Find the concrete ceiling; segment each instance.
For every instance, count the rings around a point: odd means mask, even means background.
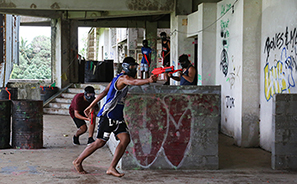
[[[170,13],[175,11],[178,14],[188,14],[197,11],[199,3],[211,3],[221,1],[219,0],[84,0],[86,1],[78,0],[48,0],[44,1],[30,0],[5,0],[0,2],[0,12],[2,13],[38,17],[54,19],[59,18],[70,20],[78,20],[80,26],[93,26],[102,27],[102,25],[110,27],[127,27],[127,24],[134,26],[138,24],[138,26],[145,21],[156,21],[161,28],[165,28],[170,26]],[[26,22],[22,20],[22,24],[30,25],[34,24],[45,25],[50,23],[43,19],[43,21]]]

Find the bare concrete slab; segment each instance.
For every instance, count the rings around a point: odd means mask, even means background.
[[[82,175],[77,173],[74,169],[72,162],[83,150],[87,145],[87,134],[83,135],[80,139],[82,145],[76,147],[72,143],[72,136],[77,129],[69,116],[55,115],[44,115],[44,149],[33,150],[17,149],[4,149],[0,150],[0,184],[10,183],[25,184],[38,183],[49,184],[53,183],[57,184],[82,183],[154,183],[233,183],[297,183],[297,171],[277,170],[271,169],[271,153],[255,148],[239,148],[233,145],[233,139],[223,135],[219,136],[219,170],[124,170],[125,176],[121,178],[118,178],[105,174],[112,157],[111,153],[106,146],[98,150],[92,155],[84,161],[83,165],[85,170],[90,174]]]

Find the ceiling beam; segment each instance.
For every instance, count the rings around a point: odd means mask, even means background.
[[[103,27],[110,28],[145,28],[146,26],[146,21],[140,20],[134,20],[128,19],[130,20],[124,20],[120,19],[114,20],[108,19],[102,20],[98,19],[100,20],[92,21],[78,21],[78,26],[81,27],[100,27],[105,28]],[[170,28],[170,21],[157,21],[157,27],[162,29],[166,28]]]
[[[152,15],[157,15],[170,14],[170,12],[165,11],[159,12],[161,11],[149,11],[151,12],[145,11],[69,11],[65,13],[64,14],[64,18],[67,19],[77,19],[81,20],[86,19],[90,19],[115,18],[134,17]]]
[[[0,9],[12,9],[16,10],[16,9],[39,10],[77,10],[110,11],[170,11],[174,11],[174,0],[157,0],[159,1],[153,0],[48,0],[44,1],[38,0],[29,0],[31,1],[25,0],[2,0],[0,3]]]
[[[0,13],[6,14],[21,15],[36,17],[42,17],[56,19],[62,16],[62,11],[52,11],[42,10],[44,11],[38,10],[23,10],[17,9],[19,10],[8,9],[2,10],[0,7]]]

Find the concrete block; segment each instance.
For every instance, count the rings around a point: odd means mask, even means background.
[[[284,143],[282,144],[291,143],[297,143],[297,128],[290,128],[292,129],[286,128],[288,129],[276,129],[275,132],[275,138],[274,142],[277,143]]]
[[[273,169],[281,170],[284,169],[291,169],[296,170],[297,168],[297,157],[296,155],[294,156],[275,155],[272,155],[271,160],[271,164]]]
[[[297,116],[295,112],[295,115],[275,115],[275,128],[278,129],[284,129],[297,128]]]
[[[275,106],[276,107],[275,114],[281,114],[290,115],[294,115],[296,111],[297,105],[297,101],[291,101],[287,102],[283,101],[276,101]]]
[[[131,136],[131,142],[124,155],[122,161],[122,165],[123,169],[131,169],[135,168],[152,169],[218,169],[218,126],[220,122],[221,113],[220,102],[220,87],[202,87],[192,86],[188,87],[184,86],[162,86],[147,85],[143,86],[132,86],[125,100],[124,114],[130,130]],[[212,94],[208,94],[209,91],[216,92]]]
[[[297,156],[297,144],[296,142],[294,143],[274,143],[272,147],[272,154],[276,155],[291,156],[295,156],[293,155]]]

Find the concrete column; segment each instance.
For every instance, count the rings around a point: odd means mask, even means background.
[[[59,19],[53,19],[51,23],[52,31],[51,37],[52,49],[51,54],[52,52],[52,82],[56,82],[56,87],[62,88],[71,82],[78,82],[77,52],[78,46],[77,37],[78,33],[77,28],[77,23],[71,21]]]
[[[170,27],[171,31],[170,42],[170,57],[171,61],[170,62],[175,68],[176,69],[180,68],[178,65],[178,59],[180,55],[185,54],[189,55],[189,59],[193,64],[194,54],[194,46],[193,44],[194,38],[187,38],[187,28],[188,20],[186,15],[181,15],[175,16],[175,12],[171,13],[171,20]],[[175,81],[171,80],[171,84],[179,85],[178,84],[180,83]]]
[[[79,71],[78,52],[78,21],[74,20],[71,20],[70,25],[70,46],[69,50],[70,50],[69,56],[70,58],[70,66],[68,67],[70,82],[77,83],[79,80]]]
[[[157,67],[157,22],[146,22],[145,34],[147,35],[145,37],[148,41],[149,48],[150,46],[152,50],[151,57],[151,61],[149,71],[151,71],[155,68]]]
[[[133,57],[134,59],[138,59],[136,57],[137,41],[138,34],[136,33],[138,33],[136,28],[129,28],[128,31],[127,44],[128,56]]]
[[[260,100],[259,92],[260,90],[260,72],[260,66],[261,46],[259,40],[261,40],[261,20],[262,0],[244,0],[243,19],[243,38],[242,73],[242,138],[241,147],[255,147],[259,146],[259,126],[260,106],[259,108]]]
[[[216,26],[214,25],[210,26],[212,23],[216,21],[216,13],[217,9],[215,3],[203,3],[198,6],[198,14],[199,18],[198,22],[201,26],[198,27],[198,68],[198,85],[211,85],[216,84],[215,77],[216,79],[216,74],[215,76],[216,70],[216,57],[214,53],[216,53]]]

